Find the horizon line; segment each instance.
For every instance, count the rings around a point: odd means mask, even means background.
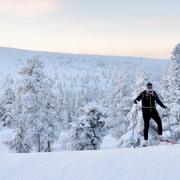
[[[170,58],[153,57],[140,56],[126,55],[119,55],[121,54],[117,55],[109,54],[110,55],[106,54],[102,54],[86,53],[82,53],[76,52],[78,53],[74,52],[76,53],[72,52],[64,52],[56,50],[44,50],[32,49],[20,48],[16,47],[4,46],[0,46],[0,48],[9,49],[13,49],[25,51],[39,52],[46,53],[56,53],[68,55],[75,55],[90,56],[95,56],[110,57],[122,57],[137,58],[157,60],[169,60]]]

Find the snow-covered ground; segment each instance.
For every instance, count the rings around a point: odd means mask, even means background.
[[[110,150],[88,151],[73,151],[46,153],[14,154],[16,153],[0,153],[0,179],[5,180],[179,180],[180,178],[180,145],[173,145],[165,146],[161,146],[157,146],[144,148],[139,148],[135,149],[131,148],[127,149],[114,149]]]
[[[108,149],[114,146],[116,142],[111,137],[107,137],[103,145],[104,150],[88,151],[57,151],[49,153],[26,153],[28,154],[19,153],[21,154],[9,152],[8,148],[2,143],[0,145],[0,180],[135,180],[133,179],[140,180],[180,180],[180,173],[179,169],[180,165],[180,145],[167,145],[135,148]],[[0,141],[3,142],[11,139],[13,135],[12,129],[6,129],[0,132]]]

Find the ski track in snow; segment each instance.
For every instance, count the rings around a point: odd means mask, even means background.
[[[48,153],[33,153],[27,154],[5,153],[0,153],[0,179],[5,180],[135,180],[133,179],[140,180],[154,180],[180,180],[180,145],[168,145],[166,146],[157,146],[142,148],[135,148],[137,149],[130,148],[114,149],[110,150],[88,151],[67,151]]]

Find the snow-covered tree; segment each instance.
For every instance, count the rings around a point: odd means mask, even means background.
[[[12,149],[19,153],[28,153],[32,150],[31,145],[30,136],[29,136],[25,122],[21,120],[19,120],[16,125],[17,126],[16,129],[16,135],[14,139],[9,144],[11,149]]]
[[[15,122],[14,123],[13,115],[13,111],[15,99],[15,93],[12,89],[11,87],[7,87],[1,98],[0,105],[0,118],[1,124],[2,126],[13,127]]]
[[[58,116],[58,120],[61,125],[60,129],[65,131],[70,129],[71,125],[72,121],[77,118],[77,108],[78,110],[77,103],[77,97],[76,93],[75,93],[71,90],[72,91],[65,89],[62,88],[62,85],[59,81],[58,84],[56,88],[57,92],[56,93],[56,97],[55,101],[57,114]]]
[[[20,148],[19,144],[26,144],[32,147],[36,147],[38,152],[43,151],[51,151],[51,145],[58,136],[58,125],[57,116],[53,102],[53,94],[51,90],[53,83],[50,79],[47,78],[43,71],[43,63],[36,58],[27,60],[27,64],[24,66],[20,72],[22,79],[18,83],[16,103],[15,105],[16,107],[14,114],[17,122],[16,128],[17,130],[17,134],[14,140],[15,144],[14,148],[18,151],[22,151]]]
[[[170,125],[173,138],[177,139],[175,140],[180,140],[180,44],[177,44],[172,53],[172,56],[170,61],[169,72],[169,80],[168,78],[169,84],[169,97],[167,98],[168,100],[168,106],[170,110],[171,108],[169,119],[170,121]]]
[[[72,149],[81,150],[92,150],[99,149],[103,138],[106,132],[105,133],[104,127],[105,121],[103,120],[107,117],[101,111],[100,112],[96,106],[97,105],[90,104],[80,109],[80,116],[73,126],[71,132],[70,131],[71,141],[71,147]]]
[[[160,81],[160,92],[158,92],[158,94],[160,98],[161,100],[162,98],[162,102],[168,106],[168,109],[166,110],[162,109],[161,107],[157,107],[159,113],[162,120],[163,132],[163,136],[169,139],[171,139],[170,127],[170,123],[169,119],[171,112],[169,109],[171,103],[171,98],[169,98],[170,92],[169,76],[169,72],[166,68],[166,71],[164,71]]]
[[[132,145],[132,143],[140,146],[141,140],[143,137],[143,130],[144,126],[143,122],[141,106],[137,105],[133,105],[130,111],[127,115],[126,121],[127,127],[126,132],[120,137],[119,142],[120,147],[128,147]],[[141,72],[137,74],[136,79],[131,96],[133,97],[132,101],[133,103],[133,99],[135,99],[145,88],[148,81],[149,83],[149,80],[148,75],[143,72]]]
[[[109,101],[111,108],[111,112],[108,119],[109,120],[108,123],[107,123],[110,129],[110,134],[115,137],[119,139],[122,134],[125,133],[126,129],[126,121],[127,115],[129,112],[131,108],[132,104],[131,89],[129,85],[129,81],[126,75],[127,74],[125,74],[121,76],[117,84],[117,88],[116,86],[115,89],[114,94],[112,91],[111,100]]]

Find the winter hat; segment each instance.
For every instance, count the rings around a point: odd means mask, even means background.
[[[147,88],[150,89],[152,89],[153,85],[152,83],[148,82],[147,84]]]

